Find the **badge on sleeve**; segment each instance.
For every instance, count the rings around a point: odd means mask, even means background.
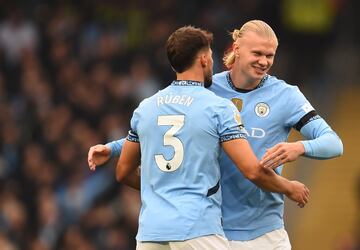
[[[238,110],[240,112],[241,112],[243,104],[243,100],[238,98],[232,98],[231,100],[234,104]]]
[[[314,110],[314,109],[310,103],[305,103],[301,108],[307,113]]]

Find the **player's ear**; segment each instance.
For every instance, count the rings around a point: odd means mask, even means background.
[[[239,56],[239,47],[238,43],[234,42],[232,46],[232,49],[236,58],[237,57]]]
[[[201,53],[200,56],[200,61],[201,65],[203,68],[207,66],[208,61],[206,55],[206,53]]]

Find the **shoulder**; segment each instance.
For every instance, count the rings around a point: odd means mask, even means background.
[[[288,94],[292,93],[293,94],[302,94],[298,86],[293,84],[291,84],[282,79],[277,78],[276,76],[268,75],[267,74],[267,78],[265,81],[265,85],[275,87],[277,92],[285,92]]]
[[[221,97],[216,95],[213,93],[213,98],[214,98],[212,102],[212,106],[214,106],[214,108],[220,112],[223,112],[225,110],[229,110],[233,111],[237,110],[237,109],[233,103],[233,102],[226,98]]]
[[[154,97],[155,96],[151,96],[151,97],[146,98],[141,101],[135,111],[138,111],[146,107],[151,101]]]
[[[154,94],[151,96],[144,99],[140,102],[140,105],[143,105],[151,102],[155,100],[160,96],[165,94],[169,91],[169,87],[166,87],[166,88],[159,90]]]
[[[213,77],[213,79],[220,79],[226,77],[226,74],[230,71],[222,71],[222,72],[214,74]]]
[[[276,98],[276,102],[283,104],[285,104],[283,111],[290,112],[288,115],[289,117],[293,117],[296,122],[304,115],[314,109],[306,97],[300,90],[298,86],[290,84],[284,81],[272,76],[270,76],[268,80],[276,87],[271,90]],[[292,112],[293,116],[290,115]]]
[[[212,86],[215,85],[222,85],[227,83],[227,79],[226,77],[229,71],[224,71],[213,75],[212,80],[213,78],[213,82]]]
[[[163,93],[165,89],[161,89],[163,90],[159,90],[158,92],[151,96],[144,99],[140,102],[138,106],[135,110],[134,112],[138,112],[145,109],[152,108],[152,104],[155,103],[156,103],[157,97]]]
[[[221,111],[222,110],[226,107],[233,105],[233,103],[229,100],[225,98],[221,97],[217,95],[212,91],[206,88],[204,88],[200,91],[198,91],[197,96],[201,102],[200,101],[202,109],[211,110],[217,112]]]
[[[212,101],[208,103],[210,104],[208,105],[215,105],[220,104],[224,102],[226,102],[230,101],[225,98],[219,96],[214,93],[211,89],[212,88],[204,88],[203,91],[202,96],[208,98]]]

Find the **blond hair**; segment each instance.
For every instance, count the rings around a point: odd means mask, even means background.
[[[234,42],[236,42],[239,38],[243,37],[245,32],[251,31],[263,37],[270,39],[274,39],[276,42],[276,44],[278,44],[278,40],[275,33],[271,27],[266,23],[264,21],[258,20],[253,20],[246,22],[240,29],[236,29],[232,32],[230,32],[230,36],[231,35]],[[223,61],[225,65],[230,70],[235,61],[235,55],[233,50],[230,50],[224,54]]]

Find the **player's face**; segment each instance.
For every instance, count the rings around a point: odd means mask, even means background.
[[[209,49],[206,54],[206,59],[207,63],[205,67],[204,68],[204,83],[206,88],[210,87],[212,83],[213,68],[213,64],[212,51],[213,50]]]
[[[273,64],[274,59],[277,47],[277,42],[273,39],[269,40],[269,39],[261,36],[253,32],[247,32],[237,41],[238,43],[234,46],[235,54],[237,54],[235,63],[238,64],[237,67],[240,71],[239,73],[243,75],[242,77],[246,79],[249,82],[254,82],[258,83],[265,75],[269,70]]]

